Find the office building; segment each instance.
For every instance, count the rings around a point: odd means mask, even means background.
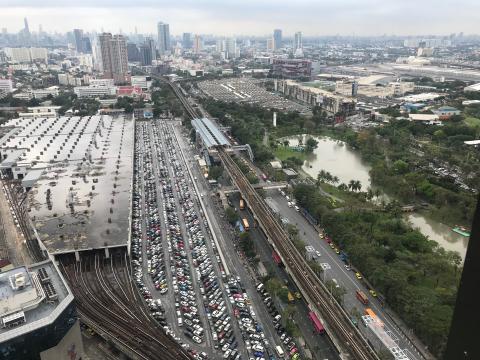
[[[275,29],[273,35],[274,46],[274,50],[277,50],[281,48],[282,46],[282,30],[280,29]]]
[[[167,51],[170,51],[170,41],[169,24],[166,24],[162,22],[159,22],[157,26],[158,34],[158,40],[157,42],[158,48],[160,55],[164,55]]]
[[[91,85],[89,86],[80,86],[74,87],[74,92],[78,98],[93,98],[105,96],[115,96],[117,89],[115,86],[105,86]]]
[[[302,50],[303,49],[302,38],[302,31],[301,33],[300,31],[295,33],[294,46],[294,51],[298,50]]]
[[[152,60],[156,60],[156,48],[154,39],[150,37],[147,37],[144,42],[145,46],[147,46],[150,50],[151,54],[151,58]]]
[[[83,356],[83,345],[77,313],[72,292],[53,261],[48,260],[42,262],[26,266],[17,267],[0,273],[0,359],[5,360],[16,360],[20,359],[33,360],[80,360]]]
[[[41,100],[46,98],[50,95],[54,97],[58,96],[59,94],[59,90],[58,86],[52,86],[50,87],[41,89],[37,89],[32,91],[32,94],[35,99],[37,99]]]
[[[74,29],[73,34],[74,35],[76,51],[79,52],[83,53],[84,52],[83,41],[83,30],[79,29]]]
[[[192,44],[191,33],[183,33],[182,42],[182,47],[185,49],[190,49],[192,48]]]
[[[276,77],[291,79],[309,79],[311,76],[312,66],[311,61],[307,60],[295,59],[273,59],[273,70],[272,74]]]
[[[134,87],[139,87],[143,90],[148,90],[152,85],[152,78],[149,76],[145,76],[142,75],[138,76],[132,76],[131,79],[131,85]]]
[[[140,47],[140,64],[143,66],[151,66],[152,64],[152,51],[150,47],[146,44],[145,44]]]
[[[135,43],[127,43],[127,58],[129,62],[139,62],[140,60],[140,53],[139,49]]]
[[[102,61],[104,77],[110,79],[114,79],[115,84],[124,83],[128,81],[128,64],[126,40],[123,35],[113,35],[109,33],[102,33],[99,37]]]

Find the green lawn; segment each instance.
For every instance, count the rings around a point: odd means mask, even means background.
[[[293,157],[303,160],[305,160],[307,155],[303,152],[298,152],[291,149],[289,147],[279,146],[275,151],[275,156],[282,161],[288,158]]]
[[[464,121],[468,126],[473,127],[479,127],[480,129],[480,119],[473,117],[466,117]]]

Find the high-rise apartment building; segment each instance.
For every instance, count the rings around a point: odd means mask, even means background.
[[[281,48],[282,46],[282,30],[280,29],[275,29],[273,33],[274,47],[275,50],[277,50]]]
[[[79,29],[74,29],[73,31],[75,42],[76,51],[79,52],[83,53],[84,52],[83,45],[83,30]]]
[[[294,51],[299,50],[301,50],[303,48],[302,39],[302,31],[301,33],[300,31],[295,33],[294,47]]]
[[[128,61],[132,62],[136,62],[140,61],[140,54],[139,49],[135,43],[127,43],[127,55]]]
[[[237,50],[236,45],[236,39],[234,38],[227,38],[225,41],[225,58],[228,59],[232,59],[236,58],[236,54]]]
[[[182,42],[182,47],[185,49],[190,49],[192,48],[192,44],[191,33],[183,33]]]
[[[267,39],[266,48],[268,52],[273,52],[275,50],[274,39],[273,37]]]
[[[150,50],[151,54],[151,58],[152,60],[156,60],[156,51],[155,42],[153,38],[149,37],[147,37],[144,42],[145,46],[147,46]]]
[[[159,22],[157,26],[158,34],[158,42],[157,42],[160,55],[164,55],[166,52],[170,50],[170,42],[169,25],[162,22]]]
[[[100,42],[98,37],[96,34],[93,38],[92,45],[92,51],[94,66],[95,71],[103,72],[103,64],[101,54]]]
[[[142,66],[148,66],[152,65],[152,53],[151,49],[148,44],[145,44],[140,47],[140,62]]]
[[[113,35],[110,33],[102,33],[99,37],[104,77],[114,79],[115,84],[123,83],[128,81],[128,64],[126,38],[122,35]]]
[[[198,53],[203,50],[203,40],[201,36],[197,35],[195,35],[194,42],[194,52],[197,53]]]

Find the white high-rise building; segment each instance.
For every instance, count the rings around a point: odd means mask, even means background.
[[[228,59],[232,59],[236,58],[237,54],[236,47],[236,39],[234,38],[227,38],[225,41],[225,48],[224,46],[225,54],[225,58]]]
[[[102,61],[100,43],[98,37],[99,36],[95,36],[92,41],[92,46],[93,66],[94,70],[101,72],[103,72],[103,65]]]
[[[170,41],[169,24],[163,23],[164,22],[159,22],[157,26],[158,34],[158,39],[157,43],[160,55],[164,55],[167,51],[170,51],[171,45],[170,46]]]
[[[269,52],[273,52],[275,49],[275,42],[273,38],[268,38],[267,41],[267,51]]]
[[[298,50],[302,50],[303,46],[302,41],[302,31],[301,33],[300,31],[295,33],[294,50],[294,51]]]

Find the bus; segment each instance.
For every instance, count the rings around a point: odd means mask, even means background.
[[[245,218],[242,219],[243,226],[245,231],[248,231],[250,227],[249,226],[248,220]]]
[[[372,309],[368,308],[366,308],[365,311],[365,315],[368,315],[378,324],[383,327],[384,326],[383,322],[379,319]]]
[[[369,303],[369,299],[368,298],[363,291],[358,290],[357,289],[356,294],[357,299],[365,305],[367,305]]]
[[[244,210],[245,206],[244,200],[242,199],[240,199],[239,204],[239,206],[240,210]]]
[[[324,334],[325,332],[323,325],[314,312],[310,311],[309,313],[309,317],[313,324],[316,332],[320,334]]]
[[[283,265],[282,261],[280,257],[276,251],[274,249],[272,252],[272,257],[275,263],[279,266]]]

